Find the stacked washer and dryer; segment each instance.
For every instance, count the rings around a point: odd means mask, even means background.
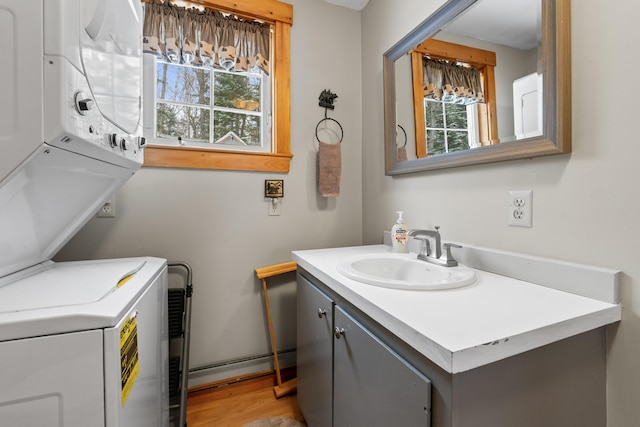
[[[91,427],[95,426],[154,427],[169,425],[167,318],[167,261],[151,257],[57,263],[50,260],[142,164],[144,140],[141,136],[141,90],[142,74],[141,41],[142,12],[139,0],[0,0],[0,95],[0,306],[0,426],[50,427]]]

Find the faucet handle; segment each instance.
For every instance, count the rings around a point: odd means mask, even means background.
[[[434,239],[435,248],[433,256],[438,259],[442,257],[441,236],[439,232],[440,226],[434,226],[435,230],[435,234]]]
[[[440,259],[445,262],[445,265],[449,267],[453,266],[457,266],[458,264],[457,260],[454,259],[451,253],[451,248],[462,248],[462,246],[457,244],[451,243],[445,243],[441,246],[443,246],[444,252],[441,257]]]
[[[422,241],[421,248],[418,257],[419,259],[423,259],[423,257],[425,257],[429,256],[431,251],[429,238],[425,236],[419,235],[414,237],[415,241],[416,240]]]

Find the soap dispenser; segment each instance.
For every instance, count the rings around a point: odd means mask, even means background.
[[[391,230],[392,244],[392,252],[399,253],[407,253],[408,235],[408,229],[404,222],[403,215],[403,211],[399,211],[395,213],[398,215],[396,223],[393,226]]]

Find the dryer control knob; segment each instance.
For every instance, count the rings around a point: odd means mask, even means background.
[[[91,109],[95,104],[94,100],[86,95],[82,92],[79,91],[75,93],[74,99],[76,111],[80,114],[85,115],[87,111]]]
[[[125,138],[121,138],[120,143],[120,147],[122,151],[127,151],[131,149],[132,147],[132,142]]]
[[[116,148],[118,145],[117,138],[117,134],[113,133],[111,135],[110,133],[108,138],[109,140],[109,144],[111,148]]]
[[[138,137],[137,138],[138,148],[141,149],[145,148],[146,146],[146,141],[145,137],[140,136]]]

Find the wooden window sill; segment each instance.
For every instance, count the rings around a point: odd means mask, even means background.
[[[288,173],[292,156],[290,153],[256,152],[251,153],[226,150],[217,150],[188,147],[179,147],[150,145],[145,148],[144,167],[162,167],[231,170]]]

